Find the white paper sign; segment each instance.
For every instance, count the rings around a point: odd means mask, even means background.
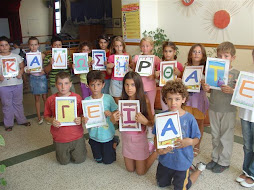
[[[88,118],[88,122],[86,124],[86,128],[99,127],[107,125],[106,120],[106,118],[104,112],[104,107],[102,99],[94,99],[90,100],[82,100],[82,105],[84,117],[86,117]]]
[[[74,70],[74,74],[78,74],[87,73],[89,72],[88,54],[86,53],[73,53],[73,58]]]
[[[42,59],[41,52],[29,52],[31,53],[26,53],[27,67],[28,70],[32,73],[41,72],[42,70]]]
[[[204,66],[186,66],[184,71],[182,80],[186,87],[189,92],[200,92],[201,82],[202,75]]]
[[[177,77],[174,74],[174,68],[177,67],[177,61],[164,61],[166,62],[161,62],[160,65],[160,81],[159,86],[163,86],[165,85],[167,81],[173,80]]]
[[[136,66],[135,71],[136,72],[140,74],[140,76],[149,76],[153,74],[154,62],[154,57],[156,56],[152,55],[139,55],[138,58]]]
[[[118,104],[120,113],[121,113],[122,117],[120,117],[119,124],[119,131],[141,131],[141,124],[136,122],[135,118],[137,113],[141,112],[140,111],[140,105],[139,100],[119,100]]]
[[[1,58],[2,72],[3,76],[7,78],[10,77],[16,77],[18,75],[19,71],[19,65],[17,61],[16,57],[10,57],[6,58]]]
[[[157,146],[158,149],[165,148],[169,146],[175,147],[174,146],[175,140],[182,139],[182,134],[179,116],[178,110],[177,112],[166,112],[158,114],[155,115],[156,128]]]
[[[127,72],[129,71],[128,66],[129,68],[129,55],[115,55],[114,58],[114,65],[115,63],[114,70],[114,76],[117,77],[124,77]]]
[[[52,66],[52,69],[67,69],[67,48],[52,48],[52,57],[54,60],[54,62]]]
[[[105,71],[106,69],[106,65],[105,67],[104,63],[106,60],[106,54],[105,50],[92,50],[92,59],[93,59],[95,63],[93,65],[93,70],[103,70]]]
[[[254,73],[245,72],[241,71],[238,78],[234,92],[231,100],[231,104],[239,107],[244,108],[249,110],[254,111]]]

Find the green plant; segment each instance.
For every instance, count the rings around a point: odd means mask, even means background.
[[[149,31],[149,32],[145,30],[142,34],[143,34],[144,37],[148,37],[148,36],[153,38],[154,44],[154,54],[159,57],[161,58],[163,53],[162,49],[162,45],[164,41],[169,41],[169,39],[165,33],[163,32],[166,32],[162,29],[158,28],[154,31]]]
[[[5,179],[0,177],[0,185],[5,186],[6,186],[7,183]],[[5,142],[3,137],[2,136],[1,134],[0,137],[0,146],[5,146]],[[0,175],[2,172],[3,174],[6,168],[6,166],[4,165],[0,165]]]

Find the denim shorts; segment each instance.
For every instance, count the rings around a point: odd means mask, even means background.
[[[37,76],[31,75],[30,76],[30,85],[31,93],[35,95],[43,94],[47,94],[48,92],[48,84],[47,80],[46,75]]]
[[[123,81],[120,81],[111,79],[111,81],[109,91],[110,95],[114,97],[121,97],[122,95]]]

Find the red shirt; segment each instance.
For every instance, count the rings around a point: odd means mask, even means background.
[[[50,131],[55,142],[64,143],[70,142],[81,138],[82,136],[83,138],[83,129],[82,125],[66,126],[62,126],[59,128],[55,127],[52,125],[51,124],[51,129]],[[44,115],[44,119],[46,117],[54,117],[55,119],[55,98],[58,97],[57,93],[56,93],[47,98],[45,105]],[[83,112],[82,111],[82,102],[81,104],[82,99],[81,96],[75,93],[71,92],[72,93],[68,96],[75,96],[77,99],[77,112],[78,116],[81,116]]]

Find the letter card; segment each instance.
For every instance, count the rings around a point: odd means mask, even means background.
[[[177,77],[174,74],[174,69],[177,65],[177,61],[164,61],[166,62],[161,62],[160,65],[160,81],[159,86],[163,86],[165,85],[167,81],[172,80],[173,80]]]
[[[56,97],[55,104],[56,120],[60,122],[61,122],[61,126],[65,126],[76,125],[76,124],[74,121],[75,118],[77,118],[77,102],[76,97]]]
[[[245,72],[241,71],[238,77],[238,78],[234,92],[231,100],[231,104],[239,107],[254,111],[254,73]]]
[[[88,73],[89,71],[88,55],[87,53],[73,53],[73,59],[74,69],[74,73],[77,74]]]
[[[211,87],[209,88],[218,90],[222,89],[219,87],[224,84],[227,85],[228,83],[228,77],[230,61],[229,60],[214,58],[209,58],[208,56],[206,64],[205,81]]]
[[[170,146],[174,147],[175,141],[179,139],[182,139],[182,134],[179,116],[179,112],[178,111],[176,112],[166,112],[158,114],[155,115],[156,128],[157,146],[158,149],[166,148],[166,147]]]
[[[107,59],[106,58],[106,54],[105,50],[92,50],[92,59],[93,59],[95,63],[93,65],[93,70],[103,70],[105,71],[106,69],[106,65],[105,67],[104,63]]]
[[[114,70],[114,76],[117,77],[124,77],[125,75],[129,70],[128,67],[129,69],[129,55],[115,55],[114,58],[114,65],[115,63]]]
[[[154,62],[154,57],[156,56],[152,55],[139,55],[138,58],[136,66],[135,71],[136,72],[140,74],[140,76],[149,76],[153,74]]]
[[[29,52],[31,53],[26,53],[27,66],[28,70],[32,73],[41,72],[42,70],[42,59],[41,52]]]
[[[84,117],[86,117],[88,118],[88,122],[86,124],[86,128],[98,127],[107,125],[106,120],[106,118],[104,112],[104,108],[102,99],[94,99],[90,100],[82,100],[82,105]]]
[[[2,66],[2,73],[4,77],[14,77],[18,75],[19,71],[19,64],[17,63],[17,59],[14,57],[11,57],[7,58],[1,58]]]
[[[201,82],[203,70],[204,66],[203,65],[201,66],[186,66],[183,74],[183,78],[182,79],[189,92],[200,92]]]
[[[52,48],[52,57],[54,60],[54,62],[52,66],[52,69],[67,69],[67,48]]]
[[[119,100],[119,110],[121,114],[121,116],[119,122],[119,131],[141,131],[141,124],[136,122],[135,118],[137,113],[141,112],[140,111],[140,104],[139,100]]]

